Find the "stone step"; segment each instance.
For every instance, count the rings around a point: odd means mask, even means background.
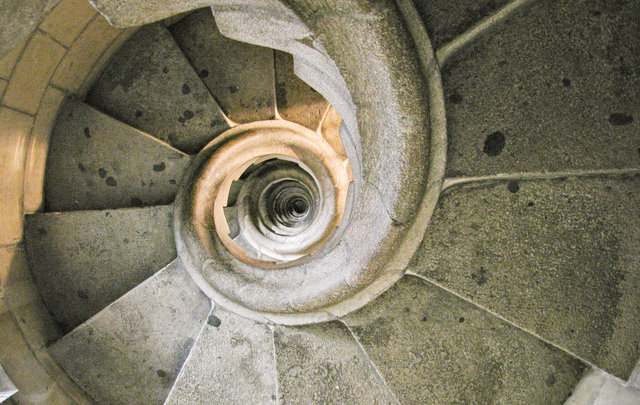
[[[586,367],[582,362],[467,302],[417,277],[408,275],[393,287],[367,306],[346,316],[343,320],[369,355],[401,404],[537,404],[541,405],[560,404],[569,396]]]
[[[214,137],[228,128],[227,122],[218,105],[165,26],[159,23],[146,26],[133,35],[111,59],[89,92],[85,101],[106,113],[138,129],[146,132],[189,154],[195,154]]]
[[[478,183],[451,187],[443,193],[424,240],[409,270],[451,290],[605,370],[626,380],[638,360],[640,339],[640,270],[638,255],[640,248],[640,176],[628,176]]]
[[[637,2],[632,0],[616,2],[578,2],[570,0],[543,0],[535,2],[525,10],[512,16],[470,44],[445,64],[442,75],[444,85],[448,125],[449,150],[447,158],[447,177],[530,171],[554,171],[584,169],[604,169],[638,167],[640,159],[636,134],[640,131],[640,73],[640,23],[637,18]]]
[[[46,306],[64,331],[69,331],[94,315],[165,266],[177,256],[173,233],[173,205],[152,207],[110,210],[36,214],[25,216],[25,242],[30,268]]]
[[[51,138],[45,174],[45,207],[47,211],[66,211],[161,205],[171,203],[175,197],[179,181],[191,160],[188,156],[163,142],[102,113],[83,103],[69,99],[61,109]]]
[[[225,37],[219,32],[210,9],[205,8],[189,15],[169,28],[176,41],[211,93],[231,120],[238,123],[246,123],[274,118],[275,108],[273,50],[229,39]]]
[[[57,342],[49,348],[51,355],[70,377],[99,404],[163,404],[204,324],[211,309],[211,303],[198,289],[177,259],[152,277],[107,307]]]
[[[178,377],[165,404],[185,405],[216,404],[276,404],[277,388],[275,361],[273,353],[273,335],[269,327],[216,307],[211,313]]]

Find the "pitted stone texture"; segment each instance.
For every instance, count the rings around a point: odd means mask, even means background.
[[[349,315],[344,319],[372,359],[401,403],[414,404],[438,403],[519,404],[538,404],[542,405],[562,403],[568,396],[579,379],[585,366],[581,362],[504,322],[449,293],[413,276],[406,276],[382,296],[364,308]]]
[[[320,124],[329,105],[322,95],[308,85],[295,75],[294,70],[294,61],[292,56],[283,52],[275,51],[275,87],[278,112],[283,119],[297,123],[315,131],[319,128]]]
[[[345,326],[341,322],[333,321],[327,323],[297,327],[275,327],[275,343],[280,401],[283,404],[391,404],[397,403],[369,362],[366,356]]]
[[[86,101],[106,113],[130,125],[162,140],[187,153],[196,153],[215,136],[229,128],[217,104],[164,25],[158,23],[143,28],[133,35],[111,59],[88,94]]]
[[[508,0],[416,0],[414,3],[425,25],[426,29],[435,48],[438,49],[469,29],[483,19],[489,16],[511,1]]]
[[[78,101],[68,100],[61,109],[51,138],[45,174],[45,206],[48,211],[62,211],[147,206],[171,203],[175,197],[179,182],[190,161],[189,157],[169,145],[116,120]]]
[[[0,7],[0,26],[2,26],[2,34],[0,37],[0,57],[5,55],[30,34],[47,14],[60,0],[24,0],[20,1],[3,1]]]
[[[175,259],[177,255],[173,235],[173,206],[168,206],[143,208],[123,209],[108,211],[84,211],[30,215],[25,217],[25,237],[30,266],[45,303],[60,325],[68,331],[85,321]]]
[[[183,405],[218,404],[265,404],[276,403],[276,372],[272,333],[267,325],[254,322],[223,310],[214,310],[209,316],[165,404]]]
[[[546,171],[637,167],[640,163],[638,132],[640,128],[640,70],[640,22],[636,17],[640,11],[640,2],[629,0],[612,3],[595,1],[583,2],[542,0],[467,47],[449,61],[443,72],[449,136],[448,176],[468,176],[519,171]]]
[[[628,378],[638,360],[640,340],[640,270],[638,259],[640,248],[640,176],[620,178],[576,178],[472,185],[457,187],[444,192],[421,247],[409,269],[479,304],[621,378]]]
[[[154,276],[106,308],[49,348],[53,357],[69,376],[99,404],[163,404],[211,309],[210,301],[200,292],[186,272],[176,260]]]
[[[209,90],[232,121],[239,123],[245,123],[273,118],[275,110],[273,50],[236,41],[222,36],[217,27],[210,9],[203,9],[188,16],[169,28],[177,42]]]
[[[135,27],[147,24],[168,18],[195,9],[209,6],[213,0],[147,0],[143,1],[137,0],[90,0],[97,10],[107,18],[110,23],[118,27]]]

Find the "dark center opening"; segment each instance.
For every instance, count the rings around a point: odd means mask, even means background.
[[[292,208],[295,214],[303,214],[308,210],[308,206],[306,202],[302,199],[295,199],[292,203]]]

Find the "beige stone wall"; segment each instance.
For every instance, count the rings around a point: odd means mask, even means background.
[[[109,58],[134,31],[114,29],[86,0],[62,0],[48,15],[28,38],[0,60],[0,343],[0,362],[20,391],[12,399],[17,404],[57,404],[88,403],[88,399],[66,376],[49,357],[46,346],[59,338],[56,326],[42,303],[27,263],[22,236],[24,214],[42,211],[44,173],[49,139],[59,108],[65,97],[73,95],[82,98]]]

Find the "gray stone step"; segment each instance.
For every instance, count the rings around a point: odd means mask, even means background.
[[[82,323],[165,266],[177,256],[172,228],[173,206],[153,207],[111,210],[37,214],[25,216],[25,241],[30,267],[46,306],[64,330],[68,331]]]
[[[415,0],[414,3],[424,23],[433,45],[437,49],[441,47],[470,28],[482,19],[488,17],[500,8],[514,0]]]
[[[136,128],[146,132],[170,144],[183,152],[194,154],[218,134],[227,129],[228,125],[218,105],[169,32],[161,23],[146,26],[133,35],[111,59],[89,92],[86,101],[108,114]]]
[[[422,245],[409,269],[477,303],[619,377],[627,379],[639,358],[640,335],[640,264],[637,259],[640,247],[640,176],[633,176],[501,182],[454,187],[444,192]]]
[[[560,404],[568,397],[586,367],[580,361],[465,301],[415,276],[406,276],[393,287],[377,299],[362,309],[346,316],[344,320],[374,362],[401,404],[517,404],[538,405]]]
[[[200,291],[177,260],[113,303],[50,347],[49,352],[67,374],[99,404],[141,404],[150,405],[163,403],[204,324],[211,309],[210,301]]]
[[[448,176],[468,176],[519,171],[553,171],[573,169],[596,169],[638,167],[640,163],[638,136],[640,129],[640,72],[640,22],[636,17],[638,13],[637,1],[627,0],[616,2],[578,2],[570,0],[544,0],[536,2],[467,47],[449,61],[443,70],[449,135]]]
[[[207,320],[165,404],[186,405],[214,404],[277,404],[277,384],[275,362],[273,351],[273,334],[267,325],[257,323],[221,309],[214,309]]]
[[[294,64],[293,57],[289,54],[279,51],[275,51],[275,77],[276,103],[278,112],[283,119],[295,122],[308,128],[313,130],[317,130],[329,105],[325,98],[296,76],[294,70]]]
[[[273,50],[229,39],[225,37],[219,32],[210,9],[202,9],[188,16],[169,28],[178,44],[197,72],[202,80],[230,119],[238,123],[245,123],[273,118],[275,110]]]
[[[190,161],[187,155],[156,139],[108,116],[83,103],[73,100],[67,100],[61,109],[50,142],[45,175],[45,205],[47,211],[66,211],[160,205],[171,203],[175,196],[179,182]]]
[[[337,321],[327,323],[308,325],[300,327],[275,327],[275,345],[280,403],[285,404],[392,404],[397,402],[373,367],[366,354],[359,346],[345,325]]]

